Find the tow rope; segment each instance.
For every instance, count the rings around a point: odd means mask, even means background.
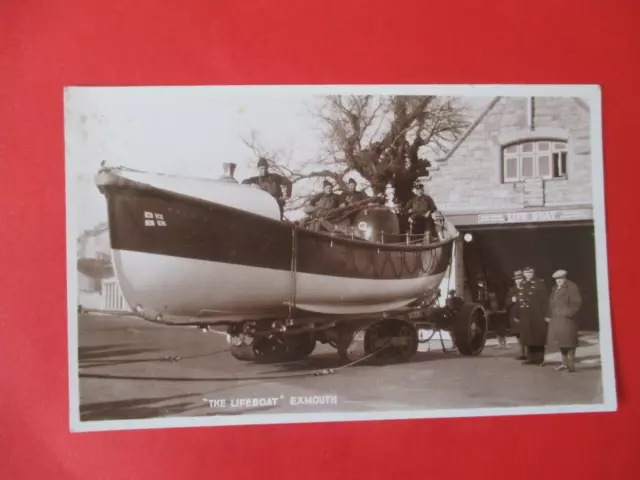
[[[392,342],[388,342],[377,350],[363,357],[337,367],[322,369],[317,369],[302,373],[280,374],[267,374],[263,376],[243,376],[239,375],[209,378],[185,378],[179,380],[184,382],[192,381],[196,382],[205,381],[250,381],[273,380],[287,378],[295,378],[314,377],[330,375],[365,361],[379,353],[390,346]],[[127,380],[141,380],[141,377],[126,376],[115,376],[104,374],[82,373],[82,368],[79,368],[79,377],[96,378]],[[186,360],[193,357],[171,356],[166,356],[156,361],[163,362],[176,363],[182,360]],[[209,355],[216,355],[230,351],[230,349],[216,351]],[[149,380],[163,380],[150,377],[148,377]],[[196,355],[199,357],[205,356],[203,355]],[[143,360],[147,362],[150,360]]]

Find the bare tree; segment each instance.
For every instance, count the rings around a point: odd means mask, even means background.
[[[322,149],[314,159],[295,163],[292,150],[282,149],[269,150],[262,145],[255,131],[243,142],[254,152],[256,159],[261,156],[268,158],[272,170],[289,178],[294,184],[309,179],[330,179],[343,191],[347,189],[346,176],[355,172],[369,185],[375,195],[386,193],[386,186],[390,184],[394,192],[394,203],[402,208],[413,195],[412,187],[419,176],[428,176],[432,160],[460,137],[468,126],[466,106],[458,98],[434,96],[398,96],[348,95],[317,97],[317,103],[309,108],[310,114],[318,120],[318,128]],[[306,197],[299,194],[288,205],[287,210],[295,210],[305,203]]]
[[[343,179],[348,172],[355,171],[368,181],[375,194],[384,194],[386,185],[390,183],[394,192],[394,203],[402,207],[412,196],[412,186],[419,176],[428,176],[431,160],[459,138],[469,125],[464,104],[458,98],[433,96],[324,96],[319,106],[313,113],[322,123],[322,139],[326,150],[319,163],[334,172],[331,177],[344,188]]]

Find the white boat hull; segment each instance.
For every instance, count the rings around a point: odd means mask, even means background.
[[[127,302],[133,308],[138,305],[163,313],[185,316],[202,316],[253,315],[288,306],[292,295],[293,278],[291,272],[232,264],[130,251],[113,250],[113,260],[120,286]],[[402,307],[429,293],[436,294],[444,274],[427,275],[414,278],[381,280],[347,278],[301,273],[296,273],[295,306],[302,310],[325,314],[350,314],[379,312]]]

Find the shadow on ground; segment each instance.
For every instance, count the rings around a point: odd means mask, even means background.
[[[185,360],[201,358],[220,354],[227,353],[228,349],[219,350],[186,356],[162,356],[139,358],[120,358],[123,357],[128,357],[140,354],[158,351],[158,349],[150,348],[136,348],[124,349],[119,346],[108,346],[89,347],[80,347],[78,355],[79,368],[90,368],[108,366],[123,365],[141,363],[168,362],[175,362]]]
[[[193,402],[177,402],[159,405],[158,404],[173,400],[184,399],[195,396],[192,394],[187,394],[183,395],[177,395],[161,398],[145,398],[126,400],[99,402],[80,406],[80,421],[154,418],[179,414],[194,408]]]
[[[106,358],[120,357],[140,354],[156,350],[151,348],[130,347],[120,344],[118,345],[79,346],[78,351],[78,359],[80,363],[85,362],[89,362]]]

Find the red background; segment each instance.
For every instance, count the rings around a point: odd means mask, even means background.
[[[632,266],[639,232],[634,201],[629,210],[622,196],[637,191],[638,75],[632,69],[639,59],[636,0],[593,1],[573,0],[424,2],[320,0],[293,2],[269,0],[215,1],[211,0],[65,1],[4,0],[0,4],[0,252],[0,353],[0,478],[185,478],[205,474],[215,478],[456,478],[541,478],[632,478],[637,467],[638,383],[634,362],[637,349],[635,319],[637,272]],[[284,84],[295,83],[597,83],[602,85],[611,297],[620,407],[617,414],[598,414],[160,430],[70,434],[68,414],[63,107],[63,85]]]

